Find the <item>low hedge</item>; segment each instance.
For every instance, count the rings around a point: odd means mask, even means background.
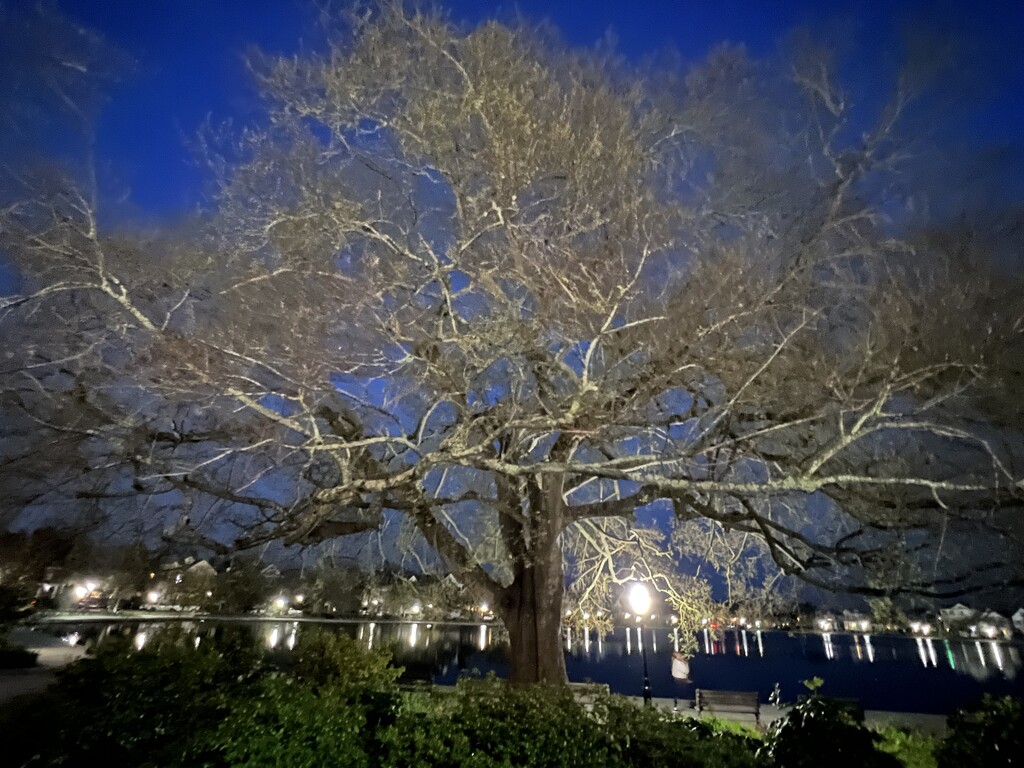
[[[977,705],[962,710],[949,719],[949,732],[936,753],[938,768],[1007,768],[1024,764],[1024,701],[1018,698],[985,696]]]

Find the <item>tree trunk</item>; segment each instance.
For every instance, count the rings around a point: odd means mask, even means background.
[[[528,549],[517,559],[512,583],[504,589],[496,609],[510,636],[510,662],[509,681],[514,684],[541,683],[563,685],[567,682],[564,654],[562,648],[562,600],[564,588],[563,559],[559,538],[565,519],[565,507],[562,501],[560,479],[545,478],[543,486],[533,490],[531,502],[533,513]]]
[[[515,684],[543,683],[564,685],[567,681],[564,655],[561,642],[563,577],[561,552],[557,544],[548,556],[533,564],[517,569],[514,581],[506,590],[504,603],[498,611],[510,636],[510,662],[509,681]]]

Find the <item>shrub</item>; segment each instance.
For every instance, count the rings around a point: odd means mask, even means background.
[[[719,734],[729,733],[745,737],[751,740],[751,745],[755,742],[763,742],[764,735],[753,722],[741,722],[722,718],[712,715],[701,715],[700,722],[709,726],[714,733]]]
[[[218,727],[203,739],[203,751],[217,756],[232,768],[254,768],[284,766],[298,768],[331,765],[359,768],[370,764],[366,748],[373,732],[368,732],[364,710],[342,691],[328,687],[317,690],[298,680],[281,675],[271,675],[255,685],[244,700],[239,700]]]
[[[896,757],[876,749],[881,737],[863,725],[863,714],[850,708],[847,703],[822,697],[815,694],[794,706],[785,718],[775,723],[769,731],[762,752],[773,759],[778,768],[818,768],[825,765],[831,768],[899,768],[900,764]]]
[[[616,696],[598,696],[591,712],[587,712],[568,691],[543,687],[516,688],[492,679],[460,683],[454,694],[437,694],[428,708],[418,699],[416,708],[404,708],[394,725],[381,734],[385,767],[458,765],[473,768],[518,766],[544,768],[590,766],[610,768],[676,766],[683,768],[750,768],[764,763],[755,754],[756,741],[736,734],[718,732],[707,724],[689,720],[676,721],[665,711],[639,707],[632,701]]]
[[[3,746],[3,765],[22,766],[39,757],[43,745],[49,744],[53,737],[53,723],[60,722],[61,711],[54,695],[49,693],[29,694],[19,696],[0,707],[0,742]],[[36,761],[32,765],[46,765],[50,763]]]
[[[757,756],[757,740],[733,732],[721,730],[706,722],[687,718],[675,719],[663,710],[638,706],[631,700],[622,697],[610,696],[595,704],[594,712],[605,723],[610,746],[619,764],[635,766],[694,768],[746,768],[766,764],[766,759]]]
[[[376,733],[395,722],[400,700],[395,682],[401,670],[388,666],[387,654],[367,651],[345,636],[309,632],[295,656],[276,669],[247,631],[227,633],[196,648],[195,639],[176,631],[162,631],[137,651],[127,638],[113,638],[100,645],[91,656],[63,670],[51,692],[18,707],[0,726],[0,737],[5,743],[5,759],[14,756],[16,765],[75,765],[160,766],[363,765],[369,750],[376,748]],[[47,722],[45,731],[33,725]]]
[[[5,635],[4,625],[15,621],[22,616],[22,613],[31,600],[24,590],[8,584],[0,584],[0,639]]]
[[[74,765],[101,764],[128,766],[191,764],[197,755],[193,746],[197,737],[224,717],[245,688],[252,685],[259,673],[259,656],[240,647],[215,648],[210,643],[196,650],[190,639],[168,632],[164,637],[151,640],[144,650],[135,651],[126,639],[109,640],[96,649],[94,655],[59,672],[57,684],[46,698],[51,723],[58,726],[42,744],[35,745],[36,765]],[[6,733],[3,737],[17,741],[19,733]]]
[[[468,737],[451,717],[435,708],[426,711],[405,708],[399,715],[395,723],[380,734],[382,768],[402,768],[406,766],[417,766],[421,768],[446,768],[450,766],[461,766],[465,768],[482,768],[494,764],[489,756],[475,753]]]
[[[938,739],[932,735],[889,725],[880,732],[881,738],[879,749],[896,757],[905,768],[936,768],[935,751],[939,743]]]
[[[937,768],[971,768],[975,766],[987,768],[1018,765],[1024,755],[1024,700],[1012,697],[994,697],[986,695],[976,707],[960,711],[949,719],[949,732],[937,752]]]
[[[609,751],[604,730],[594,718],[590,717],[568,690],[543,686],[515,687],[494,679],[460,682],[454,695],[445,702],[452,722],[460,729],[475,752],[493,761],[478,764],[527,766],[534,768],[581,765],[599,767],[608,763]]]
[[[347,635],[326,631],[303,632],[293,655],[276,657],[279,671],[261,680],[212,732],[207,733],[203,749],[218,756],[226,765],[253,768],[260,766],[317,766],[324,765],[365,766],[380,750],[379,737],[397,722],[401,701],[396,682],[402,670],[391,665],[388,652],[368,650]]]
[[[296,646],[292,671],[297,678],[317,687],[329,685],[341,692],[352,693],[362,691],[390,692],[397,690],[396,682],[404,669],[391,665],[391,654],[385,651],[369,651],[350,636],[324,630],[317,630],[301,634]]]
[[[32,651],[17,647],[6,645],[0,640],[0,669],[16,669],[32,667],[36,665],[38,654]]]

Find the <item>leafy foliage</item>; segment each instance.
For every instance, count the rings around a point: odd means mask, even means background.
[[[354,695],[367,690],[389,692],[397,691],[395,683],[404,669],[391,665],[391,653],[382,650],[375,653],[368,652],[361,644],[347,635],[327,631],[303,632],[297,643],[294,673],[298,679],[318,687],[328,686],[346,695]]]
[[[496,679],[465,681],[452,693],[400,696],[395,683],[401,670],[390,666],[387,653],[371,652],[346,637],[323,632],[303,637],[291,662],[284,664],[232,636],[195,645],[191,638],[172,632],[151,638],[142,651],[133,652],[126,639],[106,642],[90,657],[64,671],[53,691],[10,708],[0,723],[0,733],[12,765],[83,765],[104,761],[121,766],[369,766],[521,766],[543,768],[584,765],[609,768],[632,766],[678,766],[698,768],[744,768],[761,764],[751,738],[721,733],[706,723],[672,720],[668,713],[642,708],[621,697],[599,696],[588,710],[563,688],[509,686]]]
[[[35,666],[38,654],[34,652],[24,649],[7,645],[1,636],[0,638],[0,669],[17,669],[31,667]]]
[[[17,619],[20,613],[27,601],[19,590],[11,586],[5,584],[0,586],[0,627]]]
[[[903,764],[904,768],[936,768],[936,760],[935,753],[940,741],[934,736],[920,732],[892,726],[888,726],[881,731],[881,741],[878,746],[881,750],[894,756]]]
[[[135,651],[126,640],[117,639],[103,643],[91,658],[84,659],[60,673],[50,704],[56,731],[38,746],[38,765],[103,763],[127,766],[172,765],[198,758],[200,751],[194,736],[224,718],[241,692],[260,674],[260,658],[245,644],[209,644],[196,648],[190,639],[172,632],[153,639],[142,651]]]
[[[436,697],[434,706],[424,711],[405,711],[381,739],[387,748],[385,766],[425,765],[506,766],[556,767],[582,765],[619,768],[627,766],[701,768],[745,768],[765,764],[755,753],[756,740],[732,733],[723,733],[707,724],[691,720],[674,720],[669,713],[637,706],[633,701],[614,696],[598,697],[589,711],[564,690],[545,687],[511,688],[496,680],[461,682],[455,694]]]
[[[735,733],[721,730],[708,723],[691,719],[675,720],[667,713],[658,709],[637,707],[630,700],[619,697],[611,697],[595,705],[595,712],[600,712],[605,722],[610,743],[621,765],[652,766],[678,766],[682,768],[748,768],[768,764],[764,757],[757,757],[757,740]]]
[[[168,632],[151,638],[138,653],[120,638],[101,645],[92,656],[68,668],[48,693],[14,702],[0,714],[0,740],[5,744],[4,763],[14,766],[76,766],[103,763],[131,768],[201,766],[209,768],[330,765],[399,767],[540,768],[587,765],[596,768],[794,768],[825,766],[832,768],[934,768],[935,738],[889,727],[880,736],[864,726],[862,717],[843,702],[812,694],[769,731],[763,744],[756,735],[713,720],[675,719],[669,711],[642,707],[622,696],[598,695],[585,706],[562,687],[510,686],[494,678],[461,682],[453,691],[401,694],[396,683],[401,670],[390,665],[387,653],[368,650],[345,636],[316,631],[302,638],[290,663],[258,651],[243,632],[196,644],[183,634]],[[1017,699],[988,699],[981,707],[952,719],[950,735],[937,751],[939,768],[1011,765],[1021,749],[1022,707]]]
[[[451,728],[450,718],[434,707],[428,707],[422,710],[409,708],[403,710],[392,727],[382,732],[380,736],[382,751],[381,765],[388,767],[406,765],[415,765],[429,768],[453,765],[474,766],[485,764],[486,758],[475,754],[466,733],[457,728]]]
[[[341,765],[359,768],[370,764],[365,742],[372,737],[366,733],[366,717],[362,709],[340,690],[330,687],[318,691],[293,678],[273,675],[258,682],[245,699],[238,701],[228,716],[203,743],[208,750],[220,755],[227,765],[250,768],[287,765],[297,768],[308,766]]]
[[[614,764],[604,730],[565,689],[544,687],[514,688],[494,679],[471,681],[461,684],[449,705],[448,714],[451,725],[458,728],[475,751],[487,757],[486,765],[519,765],[540,767],[589,764],[597,766]]]
[[[880,736],[863,725],[863,714],[853,709],[845,702],[827,698],[814,694],[794,706],[785,718],[773,724],[762,752],[773,760],[778,768],[817,768],[826,764],[832,768],[898,768],[899,762],[891,755],[876,749]]]
[[[977,707],[960,711],[949,720],[949,734],[936,754],[939,768],[969,768],[976,766],[987,768],[1018,765],[1024,753],[1024,700],[1008,696],[999,698],[987,695]]]

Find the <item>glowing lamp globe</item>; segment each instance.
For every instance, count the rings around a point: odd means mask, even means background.
[[[631,587],[628,597],[629,603],[633,612],[638,615],[646,614],[650,608],[651,602],[650,594],[646,586],[638,582]]]

